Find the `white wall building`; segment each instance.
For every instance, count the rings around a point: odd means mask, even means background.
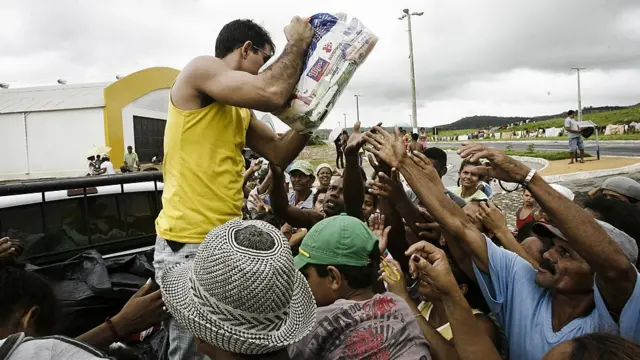
[[[178,72],[169,68],[152,68],[137,72],[112,83],[83,84],[11,89],[0,89],[0,142],[4,150],[0,154],[0,180],[77,176],[88,174],[87,151],[95,146],[108,146],[112,148],[110,155],[115,166],[122,165],[125,147],[132,144],[143,162],[152,156],[161,154],[169,97],[169,89]]]

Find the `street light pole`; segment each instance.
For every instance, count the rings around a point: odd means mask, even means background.
[[[407,17],[408,26],[410,61],[411,89],[412,87],[412,122],[413,132],[417,132],[417,111],[416,100],[415,77],[414,63],[413,46],[412,37],[411,16],[422,16],[425,12],[410,12],[409,9],[404,9],[403,12],[404,14],[398,20],[402,20]]]
[[[587,68],[583,68],[575,67],[576,68],[572,68],[572,70],[576,70],[577,74],[577,87],[578,93],[577,91],[578,97],[578,121],[582,121],[582,114],[581,93],[580,72],[580,71],[585,69]]]
[[[358,123],[360,121],[359,116],[359,97],[362,95],[357,94],[355,95],[354,96],[356,100],[357,119]]]
[[[344,117],[344,128],[346,131],[347,127],[347,113],[343,113]]]

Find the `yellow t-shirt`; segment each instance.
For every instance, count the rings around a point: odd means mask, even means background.
[[[234,218],[241,217],[243,196],[242,187],[243,181],[244,161],[241,151],[245,145],[246,134],[251,118],[249,110],[215,102],[204,108],[196,110],[182,110],[175,107],[170,100],[164,140],[164,160],[163,164],[164,186],[162,198],[163,208],[156,220],[156,229],[157,235],[168,240],[185,243],[201,243],[210,230]]]

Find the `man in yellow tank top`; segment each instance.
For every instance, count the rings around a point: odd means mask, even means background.
[[[156,221],[157,238],[154,259],[157,280],[166,267],[193,260],[198,247],[210,230],[230,220],[241,216],[244,161],[241,152],[245,145],[271,162],[284,168],[298,155],[307,142],[309,135],[303,135],[291,130],[280,137],[265,124],[258,120],[251,109],[267,112],[277,110],[289,99],[300,76],[305,54],[313,36],[313,30],[306,19],[296,17],[284,28],[287,44],[280,58],[266,70],[258,74],[259,70],[274,53],[275,47],[267,31],[250,20],[235,20],[223,27],[216,40],[215,56],[200,56],[190,61],[176,79],[171,91],[164,143],[164,177],[163,208]],[[169,335],[169,360],[205,359],[195,348],[193,336],[172,319],[164,323]]]

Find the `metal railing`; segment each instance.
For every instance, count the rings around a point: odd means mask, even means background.
[[[89,245],[65,251],[57,252],[53,254],[44,254],[25,258],[30,260],[34,260],[43,257],[50,257],[46,262],[57,261],[82,252],[95,246],[91,240],[92,235],[88,217],[89,207],[87,197],[96,193],[95,188],[106,186],[120,185],[120,192],[112,195],[121,197],[125,202],[123,218],[127,220],[127,211],[124,185],[134,183],[153,182],[154,203],[153,214],[157,216],[161,207],[161,201],[158,188],[158,182],[162,182],[163,176],[160,171],[149,171],[133,174],[129,173],[125,174],[77,177],[43,180],[33,180],[0,184],[0,197],[7,196],[40,193],[42,201],[38,203],[42,220],[42,232],[45,243],[48,239],[47,224],[47,215],[45,208],[47,203],[46,194],[48,192],[65,190],[74,192],[73,199],[82,195],[82,220]],[[144,235],[132,238],[127,238],[103,244],[105,248],[117,249],[121,246],[123,241],[140,240],[139,237],[149,237]],[[0,234],[8,225],[3,223],[0,215]],[[127,233],[127,221],[124,221],[125,233]],[[118,212],[120,213],[119,201],[117,201]]]

